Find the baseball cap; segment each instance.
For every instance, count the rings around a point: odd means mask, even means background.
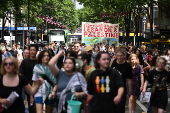
[[[6,50],[5,46],[2,44],[0,44],[0,50]]]
[[[84,51],[88,51],[92,50],[92,47],[90,46],[86,46],[84,49]]]

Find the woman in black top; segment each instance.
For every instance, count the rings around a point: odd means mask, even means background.
[[[95,67],[96,69],[90,75],[88,80],[88,84],[87,88],[88,92],[88,96],[87,101],[91,100],[89,104],[89,107],[90,113],[119,113],[116,111],[115,104],[119,103],[122,97],[124,91],[122,78],[118,72],[114,69],[109,68],[110,58],[109,54],[106,52],[99,52],[96,57]]]
[[[22,95],[22,89],[27,90],[25,91],[31,95],[34,95],[37,91],[39,87],[42,83],[43,80],[41,79],[39,79],[36,83],[34,87],[31,87],[31,86],[28,82],[26,78],[23,76],[18,75],[18,67],[16,58],[12,57],[8,57],[4,59],[1,66],[1,72],[2,76],[0,78],[0,103],[6,106],[9,106],[8,109],[5,109],[4,107],[3,113],[24,113],[25,111],[24,102],[23,104]],[[11,92],[15,92],[20,96],[13,102],[15,103],[11,103],[11,104],[9,107],[10,101],[7,99]]]
[[[124,48],[120,47],[121,48],[117,48],[116,53],[116,58],[113,62],[111,66],[112,68],[117,70],[121,75],[123,79],[124,90],[125,90],[123,94],[122,98],[120,102],[116,107],[118,111],[117,113],[125,113],[126,100],[127,100],[126,98],[127,94],[130,98],[132,91],[132,79],[133,75],[132,72],[132,68],[130,64],[126,61],[126,52]],[[127,90],[128,88],[128,92]]]
[[[144,68],[144,62],[141,51],[137,49],[135,52],[135,53],[138,57],[140,65],[142,65]]]
[[[162,57],[158,57],[157,60],[156,65],[157,63],[157,67],[149,72],[149,74],[145,82],[143,90],[143,94],[145,95],[147,85],[149,84],[147,83],[151,83],[153,85],[152,88],[152,92],[151,96],[150,103],[152,107],[152,113],[164,113],[165,110],[167,106],[168,102],[167,87],[167,83],[170,89],[170,82],[169,71],[168,73],[165,69],[165,67],[167,63],[166,59]]]

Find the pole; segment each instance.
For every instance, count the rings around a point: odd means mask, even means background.
[[[145,39],[145,35],[146,25],[146,16],[144,14],[143,21],[143,25],[144,23],[143,30],[143,36]]]
[[[144,32],[143,36],[145,39],[145,21],[144,24]]]
[[[151,41],[153,34],[153,0],[150,0],[150,40],[149,38],[150,42],[150,49],[151,47]]]
[[[27,28],[28,26],[28,33],[29,31],[29,27],[30,21],[29,23],[30,17],[30,0],[27,0],[28,4],[28,16],[27,14],[28,18],[28,23]],[[29,35],[28,38],[29,39],[30,39]]]
[[[11,31],[11,11],[10,13],[10,46],[12,49],[12,37],[11,34],[12,36]]]
[[[47,19],[46,21],[46,34],[47,32]]]
[[[24,24],[23,26],[23,50],[24,48],[25,39],[24,34]]]
[[[136,43],[135,39],[135,35],[134,38],[134,47],[135,45],[135,41]]]

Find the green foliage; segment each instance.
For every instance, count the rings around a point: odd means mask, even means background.
[[[36,25],[38,27],[45,27],[45,20],[42,19],[38,17],[36,17],[36,15],[40,15],[44,16],[53,17],[53,21],[57,22],[61,22],[63,24],[61,25],[66,25],[67,28],[72,29],[76,29],[78,27],[79,23],[79,21],[76,13],[75,4],[71,1],[73,0],[59,0],[61,1],[53,0],[44,0],[40,2],[38,2],[30,1],[30,9],[28,12],[28,7],[25,8],[26,10],[25,16],[26,14],[27,16],[29,12],[30,20],[30,25]],[[56,26],[54,25],[48,24],[48,28],[56,28]]]

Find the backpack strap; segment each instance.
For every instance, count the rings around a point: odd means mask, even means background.
[[[115,59],[111,59],[109,66],[110,67],[111,67],[114,60]]]

